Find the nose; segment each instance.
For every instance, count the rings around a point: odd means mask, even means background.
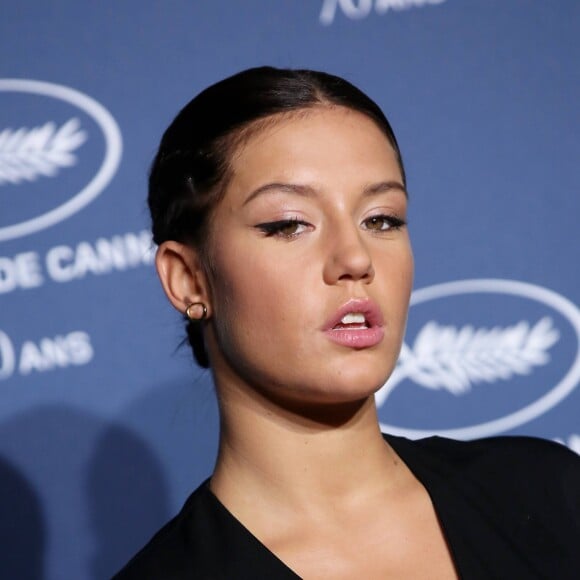
[[[324,267],[324,281],[328,284],[335,284],[347,281],[362,281],[368,284],[374,279],[374,270],[371,255],[359,230],[355,226],[345,227],[344,225],[331,234],[327,242],[328,246],[327,258]]]

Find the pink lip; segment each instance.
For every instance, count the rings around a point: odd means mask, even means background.
[[[384,334],[384,323],[382,314],[377,304],[373,301],[369,299],[351,299],[338,309],[334,315],[324,324],[323,330],[328,338],[334,342],[347,347],[358,349],[366,348],[374,346],[378,344],[382,341]],[[334,328],[347,313],[360,313],[365,316],[365,320],[369,327],[364,329],[338,329]]]

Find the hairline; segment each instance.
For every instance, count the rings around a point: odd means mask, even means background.
[[[255,136],[287,120],[307,117],[317,110],[343,110],[358,113],[371,120],[385,137],[396,154],[397,162],[402,172],[403,185],[406,186],[400,155],[391,141],[389,134],[377,119],[372,115],[358,108],[330,100],[321,94],[317,93],[317,101],[287,111],[277,112],[258,118],[232,130],[216,139],[215,146],[224,148],[224,157],[226,169],[222,178],[216,186],[216,197],[208,217],[208,225],[210,225],[216,207],[222,200],[233,175],[233,161],[241,152],[244,146]]]
[[[215,197],[207,217],[205,238],[197,244],[200,260],[207,273],[213,272],[210,254],[207,250],[213,239],[213,225],[216,209],[223,199],[233,176],[233,162],[236,156],[240,155],[244,146],[255,136],[287,120],[305,118],[318,110],[344,109],[345,111],[356,112],[371,120],[385,137],[395,153],[398,165],[401,170],[404,191],[407,196],[404,172],[400,157],[387,131],[373,115],[358,108],[334,101],[317,92],[316,101],[290,110],[269,114],[232,129],[227,133],[217,138],[215,142],[215,147],[224,147],[224,156],[226,169],[222,178],[215,188]]]

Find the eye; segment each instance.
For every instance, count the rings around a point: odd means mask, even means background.
[[[381,232],[399,229],[405,225],[405,221],[395,216],[382,214],[370,217],[364,220],[363,223],[365,229],[376,232]]]
[[[267,237],[271,237],[292,238],[297,236],[306,231],[309,226],[307,222],[293,218],[292,219],[280,220],[258,224],[256,227],[262,231]]]

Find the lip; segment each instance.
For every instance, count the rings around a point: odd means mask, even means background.
[[[384,322],[382,313],[378,306],[373,300],[367,298],[365,299],[352,299],[348,301],[337,310],[323,326],[322,329],[327,337],[334,342],[344,346],[357,349],[368,348],[377,345],[382,341],[384,334]],[[360,313],[364,315],[369,327],[364,329],[335,329],[335,327],[347,313]]]

